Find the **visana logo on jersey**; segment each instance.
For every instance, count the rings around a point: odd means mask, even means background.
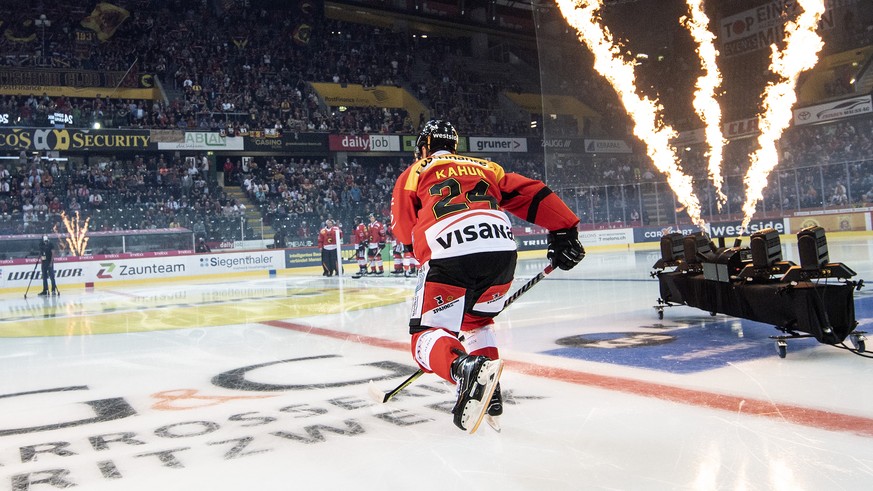
[[[481,252],[512,251],[517,249],[512,229],[506,214],[498,210],[471,210],[453,215],[452,219],[447,219],[437,223],[428,228],[425,235],[433,259],[443,258]]]
[[[510,227],[504,224],[484,223],[480,223],[465,226],[461,229],[456,229],[436,238],[436,240],[444,249],[448,249],[454,246],[483,239],[513,239],[513,235]]]

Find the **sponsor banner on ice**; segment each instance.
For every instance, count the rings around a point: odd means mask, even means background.
[[[797,109],[794,110],[794,125],[804,125],[845,118],[862,114],[868,114],[873,112],[873,103],[870,95],[866,95]]]
[[[707,225],[707,233],[712,237],[734,237],[739,235],[741,231],[741,221],[732,221],[730,222],[716,222]],[[775,218],[773,219],[754,221],[750,222],[748,229],[743,235],[747,235],[768,228],[773,228],[780,234],[788,233],[787,218]]]
[[[56,281],[59,285],[68,284],[94,283],[131,280],[250,271],[266,271],[284,268],[284,251],[251,251],[249,252],[206,254],[192,254],[178,255],[169,253],[144,257],[133,257],[113,258],[111,254],[94,259],[78,260],[74,258],[58,258],[54,265]],[[41,288],[42,279],[41,268],[37,266],[35,261],[17,264],[0,264],[0,288],[26,287],[32,279],[31,289]]]
[[[634,234],[631,228],[624,229],[614,229],[582,231],[579,232],[579,240],[585,247],[597,245],[624,244],[624,245],[633,243]],[[519,251],[547,249],[548,244],[548,238],[547,234],[534,234],[530,235],[515,236]]]
[[[299,248],[287,249],[283,250],[285,268],[289,268],[315,266],[321,266],[321,250],[316,247],[303,247]],[[341,249],[341,253],[342,257],[346,258],[350,257],[354,247],[349,245],[344,245]]]
[[[180,276],[191,274],[189,256],[165,256],[163,257],[133,258],[110,260],[91,260],[64,262],[56,261],[54,267],[57,285],[86,283]],[[28,264],[20,264],[2,267],[2,281],[0,281],[0,288],[26,287],[30,282],[32,292],[42,288],[42,278],[41,267],[35,267],[36,262]]]
[[[258,251],[226,253],[194,256],[198,259],[196,266],[193,270],[196,274],[204,274],[230,272],[283,269],[285,264],[283,251],[277,250]]]

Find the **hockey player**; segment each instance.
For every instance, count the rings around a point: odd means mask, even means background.
[[[399,176],[392,195],[392,228],[397,239],[412,249],[421,266],[409,325],[413,358],[422,369],[457,385],[457,400],[452,411],[455,425],[470,433],[475,432],[486,413],[495,418],[502,413],[502,400],[498,383],[503,366],[492,329],[493,319],[503,308],[505,296],[513,279],[517,253],[507,212],[550,230],[547,256],[553,266],[566,270],[573,268],[585,255],[577,233],[578,217],[543,182],[505,171],[498,163],[455,154],[459,137],[452,123],[433,119],[425,124],[415,143],[416,161]],[[458,336],[471,351],[466,351]]]
[[[353,238],[353,243],[355,246],[357,263],[359,267],[359,271],[358,275],[362,276],[367,274],[367,254],[368,232],[367,227],[363,222],[362,216],[355,216],[355,226]]]
[[[324,227],[320,230],[318,238],[318,245],[321,250],[321,258],[323,270],[323,276],[332,276],[338,274],[337,269],[338,248],[337,233],[342,240],[342,231],[337,227],[332,219],[326,219]]]
[[[401,245],[404,250],[402,256],[403,268],[405,277],[411,277],[416,275],[419,264],[417,260],[414,256],[412,251],[408,247]],[[397,242],[400,244],[400,241]]]
[[[400,275],[404,274],[403,263],[403,259],[404,245],[397,241],[394,237],[390,226],[385,227],[387,243],[391,244],[393,270],[390,272],[395,275]]]
[[[382,250],[385,245],[385,233],[383,224],[378,221],[373,213],[369,213],[369,223],[367,227],[367,234],[368,248],[367,253],[370,264],[370,275],[381,275],[384,273],[382,256]]]

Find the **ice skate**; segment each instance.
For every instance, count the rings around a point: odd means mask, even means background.
[[[503,404],[500,383],[497,383],[485,416],[485,420],[491,428],[500,433],[501,429],[499,418],[503,412]]]
[[[458,397],[455,405],[452,410],[455,425],[471,434],[477,430],[486,412],[489,407],[503,367],[503,360],[491,360],[486,357],[480,356],[460,355],[452,364],[452,371],[457,383]]]

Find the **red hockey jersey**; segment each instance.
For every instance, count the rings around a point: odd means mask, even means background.
[[[382,223],[377,220],[372,220],[367,227],[367,241],[371,244],[385,243],[386,237],[384,227]]]
[[[355,245],[366,244],[368,240],[368,232],[367,227],[364,223],[360,223],[355,227],[354,232],[353,240]]]
[[[334,226],[321,228],[318,238],[318,246],[323,249],[332,250],[337,249],[338,246],[336,238],[337,231],[341,240],[343,235],[340,228],[335,225]]]
[[[392,198],[392,229],[396,239],[405,244],[412,244],[416,258],[421,262],[479,252],[515,250],[516,246],[508,217],[504,210],[527,221],[551,230],[574,227],[580,221],[570,208],[542,182],[513,173],[506,173],[500,165],[490,161],[437,151],[434,155],[415,162],[400,175],[395,185]]]

